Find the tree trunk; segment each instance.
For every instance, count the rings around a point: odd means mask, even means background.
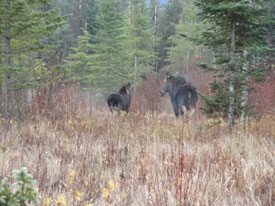
[[[79,24],[81,27],[86,25],[83,25],[82,18],[82,8],[83,10],[82,6],[83,8],[82,4],[83,4],[82,0],[79,0],[78,13],[78,18]]]
[[[248,70],[248,62],[245,62],[242,69],[243,69],[244,74],[245,72],[245,77],[242,84],[242,93],[241,104],[242,110],[241,119],[244,120],[248,114],[247,113],[248,97],[248,90],[249,78],[247,74]],[[245,50],[244,49],[243,57],[246,58],[248,54],[249,53]]]
[[[227,132],[229,136],[230,134],[231,136],[235,118],[234,114],[235,92],[234,81],[233,76],[236,70],[235,65],[235,59],[236,41],[236,23],[233,19],[232,25],[230,39],[231,37],[231,44],[230,59],[230,63],[231,67],[233,64],[233,68],[230,69],[228,77],[229,83],[229,102],[228,113],[227,128]]]
[[[213,53],[212,51],[214,65],[213,66],[215,71],[214,74],[214,80],[217,81],[217,74],[216,69],[217,71],[216,58],[216,51],[214,48]]]
[[[10,35],[10,29],[7,29],[7,33],[5,37],[5,50],[6,58],[5,56],[6,64],[6,69],[4,73],[5,87],[5,116],[7,121],[8,129],[10,129],[11,111],[11,83],[10,85],[11,79],[11,74],[9,70],[11,66],[11,51],[10,42],[11,44]],[[7,10],[10,10],[10,0],[6,0]]]
[[[4,114],[3,113],[2,102],[2,88],[3,90],[2,85],[2,78],[0,75],[0,115]],[[1,64],[1,59],[0,61],[0,66]]]
[[[159,0],[155,0],[153,1],[154,13],[154,20],[153,22],[154,36],[155,34],[154,39],[154,43],[155,53],[156,51],[156,44],[157,46],[156,37],[156,27],[157,23],[158,11]],[[155,57],[154,67],[155,65],[155,75],[157,78],[158,71],[157,60]]]
[[[134,88],[136,88],[137,80],[137,69],[138,63],[137,56],[135,53],[134,59],[135,57],[134,62]]]
[[[157,22],[158,9],[157,5],[158,7],[158,0],[155,0],[154,3],[154,32],[155,34]]]
[[[6,51],[6,71],[4,72],[5,84],[5,118],[6,116],[7,120],[10,120],[11,116],[11,94],[10,83],[11,75],[9,69],[11,66],[10,49],[10,38],[8,37],[6,37],[6,43],[5,41]]]
[[[0,115],[3,115],[2,100],[2,88],[3,90],[2,85],[2,76],[0,76]],[[2,60],[0,56],[0,67],[2,64]],[[2,1],[0,1],[0,6],[2,6]],[[0,36],[0,46],[1,44],[1,40],[2,40]],[[0,25],[1,23],[1,17],[0,19]],[[1,51],[1,47],[0,49]]]
[[[187,49],[186,64],[186,69],[187,71],[186,76],[188,82],[189,80],[189,63],[190,55],[190,51],[189,44]]]
[[[156,36],[155,38],[156,32],[157,19],[158,11],[158,7],[157,9],[158,4],[158,0],[155,0],[154,11],[154,46],[156,49]],[[157,65],[157,60],[155,57],[155,68],[156,76],[158,72]]]
[[[33,112],[32,99],[32,95],[33,97],[32,93],[32,89],[30,87],[27,91],[27,104],[29,108],[31,113]]]

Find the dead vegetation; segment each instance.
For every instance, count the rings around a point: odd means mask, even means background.
[[[246,131],[241,126],[237,127],[231,140],[226,135],[223,125],[208,127],[211,123],[207,120],[197,116],[191,117],[187,120],[176,119],[172,113],[146,114],[131,113],[125,117],[113,118],[110,112],[106,109],[90,109],[80,104],[72,110],[63,106],[64,112],[57,117],[52,118],[38,115],[22,123],[20,128],[15,125],[8,134],[1,130],[0,177],[9,176],[11,171],[26,166],[38,182],[38,190],[42,196],[41,205],[71,205],[75,206],[132,205],[218,205],[274,205],[275,199],[275,177],[274,173],[275,163],[275,123],[273,115],[267,115],[258,120],[251,120]]]

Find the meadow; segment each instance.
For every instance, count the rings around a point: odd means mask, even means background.
[[[37,181],[37,189],[42,197],[40,205],[47,206],[53,205],[68,206],[101,206],[108,205],[129,206],[139,206],[151,205],[155,206],[200,205],[247,205],[251,206],[258,205],[273,206],[275,201],[275,115],[269,114],[264,115],[260,118],[254,118],[245,126],[241,124],[235,127],[232,137],[227,136],[224,124],[215,125],[205,117],[198,113],[193,116],[183,119],[176,119],[170,111],[158,112],[130,112],[127,116],[113,117],[106,106],[98,107],[90,107],[81,103],[62,103],[49,113],[32,115],[20,125],[15,121],[11,131],[7,132],[1,129],[0,174],[1,179],[7,176],[11,182],[11,171],[26,166]]]

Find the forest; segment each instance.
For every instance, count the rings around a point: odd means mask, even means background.
[[[13,206],[39,205],[44,206],[98,206],[193,205],[253,205],[274,206],[275,200],[275,0],[0,0],[0,206]],[[184,99],[184,105],[174,106]],[[183,81],[178,89],[174,84]],[[190,91],[196,91],[196,96],[192,97]],[[173,85],[170,89],[169,82]]]

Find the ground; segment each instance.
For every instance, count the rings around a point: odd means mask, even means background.
[[[7,133],[1,130],[0,144],[3,149],[0,153],[0,175],[1,179],[6,176],[11,180],[11,171],[26,166],[37,181],[37,188],[42,197],[41,205],[95,206],[114,205],[142,205],[169,205],[251,205],[274,205],[275,199],[275,177],[274,173],[275,165],[275,117],[267,114],[260,119],[252,119],[244,130],[244,125],[237,125],[232,136],[227,136],[223,125],[210,126],[211,122],[205,118],[195,116],[183,119],[176,119],[172,113],[146,114],[131,113],[124,117],[113,117],[109,110],[100,110],[86,111],[58,116],[54,119],[37,115],[28,119],[19,126],[14,121],[13,130]]]

